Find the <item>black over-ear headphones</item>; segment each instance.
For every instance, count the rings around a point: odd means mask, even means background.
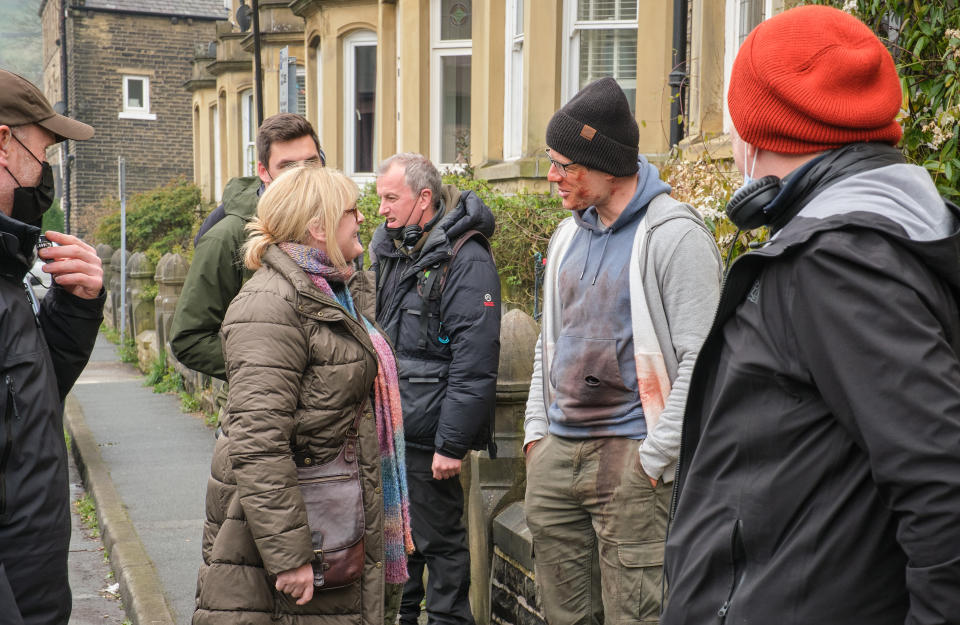
[[[441,211],[437,210],[432,218],[422,227],[418,224],[410,224],[402,227],[399,239],[402,245],[409,248],[415,246],[424,232],[429,232],[432,228],[439,220],[442,215]]]
[[[782,180],[776,176],[768,175],[754,181],[736,192],[734,196],[727,205],[725,210],[731,222],[742,230],[752,230],[769,224],[779,216],[779,212],[776,200],[782,189]]]

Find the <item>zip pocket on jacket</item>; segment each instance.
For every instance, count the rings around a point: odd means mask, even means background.
[[[5,376],[4,382],[6,399],[0,426],[3,432],[4,440],[0,454],[0,521],[6,521],[7,494],[6,483],[6,469],[13,447],[13,421],[17,418],[17,414],[13,389],[13,382],[10,376]]]
[[[302,484],[323,483],[328,482],[344,481],[350,479],[354,476],[344,474],[344,475],[325,476],[300,480],[297,483]]]
[[[731,570],[732,576],[730,589],[727,597],[718,610],[717,615],[721,623],[724,623],[729,613],[734,596],[737,590],[744,580],[745,574],[745,563],[746,555],[742,540],[742,523],[740,519],[736,519],[731,537]]]

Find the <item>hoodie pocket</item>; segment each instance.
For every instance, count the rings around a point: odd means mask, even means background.
[[[557,341],[550,374],[551,382],[556,389],[558,406],[567,420],[585,422],[599,421],[610,416],[616,408],[639,401],[637,393],[626,386],[621,374],[618,357],[617,340],[610,338],[588,338],[566,335],[561,335]]]

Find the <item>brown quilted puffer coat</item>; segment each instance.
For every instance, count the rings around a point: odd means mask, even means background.
[[[206,519],[203,536],[203,564],[199,570],[194,625],[245,624],[382,625],[384,598],[383,505],[377,432],[369,402],[359,428],[359,457],[365,516],[365,565],[360,582],[344,588],[318,591],[310,603],[299,607],[291,597],[274,589],[275,575],[313,560],[312,546],[291,449],[306,452],[320,463],[334,459],[362,401],[370,396],[378,364],[366,329],[333,299],[321,293],[302,270],[280,249],[271,245],[264,254],[263,265],[239,292],[227,311],[221,331],[229,383],[229,397],[222,435],[216,443],[206,498]],[[373,280],[367,273],[357,273],[348,283],[357,309],[370,319],[374,318]]]

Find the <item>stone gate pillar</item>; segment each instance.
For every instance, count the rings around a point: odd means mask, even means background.
[[[131,335],[135,338],[144,331],[154,329],[154,303],[153,298],[144,297],[145,290],[153,283],[154,265],[143,252],[136,252],[129,257],[127,264],[126,303],[127,309],[126,313]]]
[[[189,265],[181,255],[177,254],[167,253],[161,259],[157,266],[154,278],[158,288],[158,293],[155,299],[155,324],[157,335],[157,348],[164,360],[169,352],[170,331],[177,302],[182,289]]]
[[[492,460],[486,452],[470,453],[466,477],[467,487],[466,518],[471,556],[471,576],[470,599],[473,612],[478,625],[490,624],[490,575],[493,552],[492,526],[494,518],[511,503],[523,500],[525,487],[525,465],[522,447],[524,413],[532,372],[534,352],[539,329],[534,319],[519,309],[513,309],[506,313],[502,319],[500,339],[501,346],[496,395],[494,437],[497,447],[497,458]]]

